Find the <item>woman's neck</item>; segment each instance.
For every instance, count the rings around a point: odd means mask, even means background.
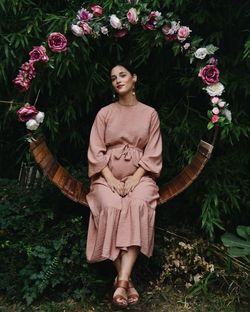
[[[124,95],[119,97],[119,98],[118,102],[122,105],[129,106],[136,105],[138,102],[137,98],[136,97],[136,96],[131,93]]]

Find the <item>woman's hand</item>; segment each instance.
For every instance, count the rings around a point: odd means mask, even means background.
[[[139,182],[140,181],[140,177],[136,175],[131,175],[133,176],[128,176],[125,181],[124,187],[123,196],[126,196],[130,191],[132,192]]]
[[[124,196],[124,182],[122,182],[114,177],[109,177],[106,179],[108,186],[109,184],[110,189],[114,192],[117,192],[120,196]]]

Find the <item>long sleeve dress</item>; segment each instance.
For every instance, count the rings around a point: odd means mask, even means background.
[[[155,180],[160,174],[162,166],[162,140],[160,130],[160,124],[157,112],[151,107],[140,102],[129,107],[116,102],[103,107],[98,113],[92,126],[88,151],[88,174],[91,180],[90,191],[87,195],[87,201],[91,210],[87,237],[86,256],[88,262],[96,262],[108,259],[113,261],[118,257],[120,250],[125,250],[130,246],[139,246],[141,253],[148,257],[152,255],[154,240],[155,211],[159,194]],[[146,174],[141,178],[139,183],[134,190],[124,197],[111,190],[100,171],[107,165],[115,177],[123,182],[128,176],[133,174],[140,166],[146,170]]]

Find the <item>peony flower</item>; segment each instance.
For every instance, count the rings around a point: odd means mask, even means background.
[[[120,29],[122,28],[122,24],[119,18],[114,14],[113,13],[110,17],[110,22],[111,26],[115,29]]]
[[[183,47],[185,50],[189,49],[189,48],[191,44],[189,43],[185,43],[183,46]]]
[[[85,22],[82,22],[78,25],[83,29],[83,33],[87,35],[91,34],[92,30],[92,29],[89,25],[89,24]]]
[[[230,123],[232,120],[232,116],[231,111],[226,108],[224,108],[221,112],[226,118]]]
[[[53,52],[60,53],[66,50],[67,48],[67,41],[66,37],[62,34],[58,32],[54,32],[50,34],[48,38],[48,45],[49,47]]]
[[[35,106],[25,105],[17,111],[18,119],[21,122],[26,122],[30,120],[31,119],[35,118],[35,117],[38,113],[38,111]]]
[[[219,72],[218,68],[214,65],[206,65],[205,67],[201,68],[198,75],[202,80],[205,84],[210,85],[218,83],[219,79]]]
[[[34,67],[34,63],[31,59],[29,62],[24,62],[26,63],[22,64],[21,68],[22,70],[18,73],[22,75],[23,75],[24,78],[27,79],[31,80],[32,79],[36,77],[36,72]]]
[[[190,34],[191,32],[190,28],[186,26],[181,26],[178,30],[177,37],[179,41],[185,41]]]
[[[137,11],[135,8],[130,8],[128,12],[127,11],[127,16],[129,23],[133,24],[137,24],[138,20],[138,16]]]
[[[103,8],[99,5],[92,5],[91,7],[91,11],[92,10],[94,15],[97,17],[101,16],[103,13]]]
[[[26,126],[28,130],[34,131],[39,127],[39,123],[35,120],[33,119],[31,119],[26,122]]]
[[[14,85],[19,88],[21,92],[24,92],[28,90],[30,86],[30,81],[29,79],[25,79],[22,74],[18,74],[16,78],[13,81]]]
[[[78,37],[82,37],[84,35],[83,28],[77,25],[73,24],[71,26],[71,30],[74,35]]]
[[[48,62],[49,59],[46,53],[46,49],[45,47],[41,45],[42,46],[34,46],[32,50],[29,52],[30,60],[34,61],[35,62],[40,62],[44,63]]]
[[[219,107],[221,108],[225,107],[226,103],[225,101],[219,101],[218,104]]]
[[[108,28],[106,26],[102,26],[100,29],[100,30],[103,35],[107,35],[108,33]]]
[[[43,123],[44,117],[45,116],[44,112],[40,112],[40,110],[35,117],[36,122],[41,123]]]
[[[218,115],[220,112],[219,108],[215,107],[212,109],[213,114]]]
[[[219,118],[219,116],[217,115],[212,115],[211,120],[212,123],[214,123],[218,122]]]
[[[118,30],[116,31],[115,36],[115,37],[120,38],[125,36],[128,32],[128,31],[125,27],[124,29]]]
[[[210,96],[221,96],[221,95],[224,90],[224,85],[222,83],[218,82],[218,83],[211,85],[207,86],[205,89]]]
[[[195,57],[199,59],[204,59],[208,53],[207,49],[205,48],[200,48],[196,50],[194,54]]]
[[[218,103],[220,100],[220,98],[218,97],[212,97],[211,101],[213,105],[214,104],[218,104]]]
[[[82,9],[78,11],[78,13],[77,17],[80,21],[84,21],[87,22],[93,18],[93,14],[91,13],[87,10],[83,8]]]

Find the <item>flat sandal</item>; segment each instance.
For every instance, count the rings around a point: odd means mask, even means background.
[[[139,295],[137,294],[130,294],[132,295],[128,295],[128,304],[130,305],[134,305],[138,303],[139,299]],[[132,282],[133,281],[129,281],[129,285],[128,289],[133,288],[135,288]],[[134,300],[133,302],[129,302],[129,299],[134,299]]]
[[[113,297],[113,304],[121,308],[126,308],[128,306],[128,302],[127,298],[122,295],[118,294],[117,295]],[[129,282],[125,280],[118,280],[115,284],[115,289],[119,288],[123,288],[127,291],[129,287]],[[118,301],[119,299],[122,300],[126,301],[126,303],[125,303]]]

